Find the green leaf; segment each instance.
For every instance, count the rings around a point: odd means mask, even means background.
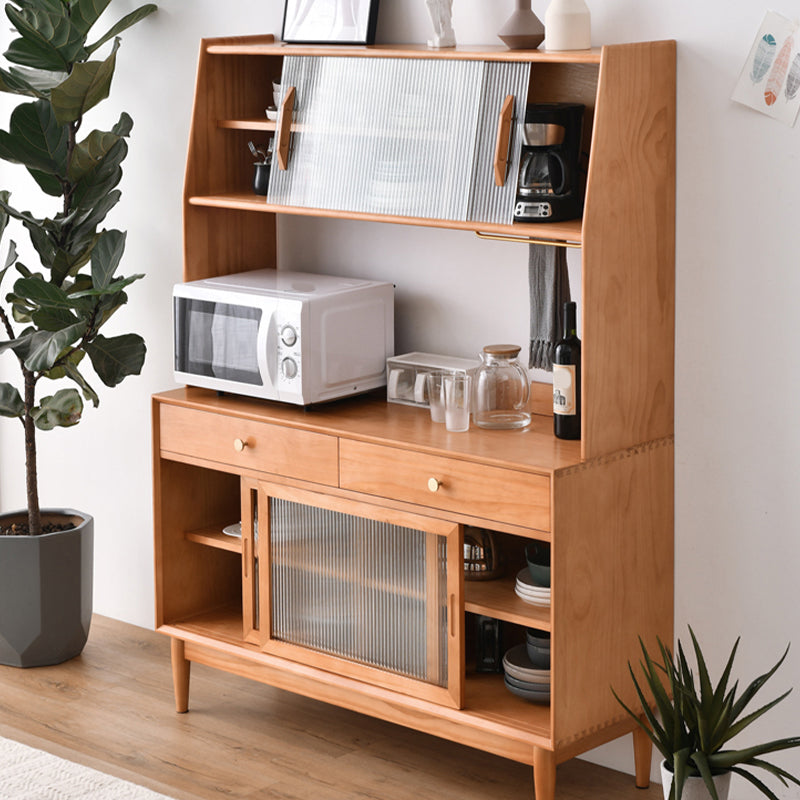
[[[70,388],[57,391],[53,396],[44,397],[32,415],[37,428],[41,430],[51,430],[56,427],[69,427],[77,424],[80,420],[83,409],[83,402],[77,390]]]
[[[775,793],[760,780],[749,772],[743,769],[736,767],[730,769],[732,772],[741,776],[752,784],[765,796],[771,800],[782,800]]]
[[[99,397],[95,391],[88,383],[82,374],[77,370],[77,362],[68,361],[64,364],[63,368],[65,375],[79,385],[85,399],[90,400],[95,408],[99,406]],[[84,356],[83,351],[79,355]]]
[[[126,376],[140,374],[145,358],[146,348],[143,338],[137,334],[127,334],[109,338],[99,335],[91,342],[86,344],[85,349],[91,360],[94,370],[105,385],[111,387],[118,385]]]
[[[701,775],[712,800],[720,800],[713,779],[713,775],[706,756],[704,752],[699,751],[692,754],[691,759]]]
[[[108,31],[95,43],[87,47],[87,53],[90,55],[107,41],[118,35],[128,28],[136,24],[150,14],[157,10],[156,4],[147,4],[140,7],[124,17]]]
[[[16,163],[21,163],[30,169],[65,177],[67,168],[68,136],[66,129],[58,124],[50,104],[42,99],[33,102],[20,105],[12,112],[9,131],[0,131],[0,158]]]
[[[56,332],[42,331],[37,331],[31,334],[28,338],[25,350],[24,359],[25,367],[34,372],[45,372],[51,369],[65,348],[74,343],[82,336],[86,329],[85,323],[80,322]],[[15,348],[19,355],[20,351]]]
[[[31,320],[39,329],[54,332],[70,326],[76,324],[81,321],[72,313],[64,309],[54,308],[51,307],[38,310],[32,313]]]
[[[126,238],[126,234],[118,230],[108,230],[101,233],[93,250],[91,260],[91,270],[93,287],[104,290],[109,286],[124,253]]]
[[[0,91],[21,95],[31,96],[41,99],[47,99],[50,89],[66,78],[66,73],[53,71],[11,67],[8,71],[0,68]]]
[[[76,0],[72,3],[71,10],[71,21],[74,27],[85,36],[108,6],[111,0]]]
[[[70,309],[72,304],[67,294],[58,286],[40,277],[19,278],[14,285],[14,294],[28,301],[31,306]]]
[[[0,383],[0,415],[7,417],[14,417],[21,418],[25,412],[24,404],[18,391],[15,387],[8,383]]]
[[[86,57],[87,53],[84,48],[85,36],[71,24],[65,4],[58,7],[54,4],[45,7],[17,9],[7,3],[6,14],[22,38],[13,41],[5,54],[9,61],[26,66],[47,70],[69,72],[74,63]]]
[[[116,61],[116,53],[119,47],[119,40],[116,40],[110,56],[102,62],[93,61],[76,64],[68,78],[62,83],[51,90],[50,97],[58,124],[62,125],[79,120],[84,113],[108,97]]]
[[[0,283],[1,283],[8,269],[16,262],[17,256],[16,246],[14,241],[10,241],[9,244],[8,252],[5,263],[0,271]]]

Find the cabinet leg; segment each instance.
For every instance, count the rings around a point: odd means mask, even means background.
[[[635,772],[635,784],[637,788],[645,789],[649,787],[650,783],[651,762],[652,756],[652,741],[647,735],[644,730],[637,726],[633,733],[634,760]]]
[[[534,791],[535,800],[554,800],[555,796],[556,772],[556,765],[554,752],[538,747],[534,747],[533,755]]]
[[[177,713],[184,713],[188,711],[189,684],[190,682],[190,666],[191,662],[185,658],[185,644],[183,640],[175,638],[171,638],[171,657],[174,692]]]

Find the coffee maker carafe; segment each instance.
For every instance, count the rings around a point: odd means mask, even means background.
[[[581,216],[583,195],[580,176],[582,126],[585,107],[581,104],[546,103],[528,104],[523,127],[520,166],[514,222],[553,222],[573,219]]]

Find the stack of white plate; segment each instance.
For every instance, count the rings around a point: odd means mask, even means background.
[[[505,687],[514,694],[527,700],[539,703],[550,703],[550,670],[535,668],[529,658],[525,643],[514,647],[507,651],[503,659]]]
[[[517,573],[515,592],[523,601],[531,604],[541,606],[550,606],[550,600],[551,588],[535,585],[528,569],[524,568]]]

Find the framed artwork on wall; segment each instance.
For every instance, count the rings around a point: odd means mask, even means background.
[[[285,6],[282,36],[283,41],[293,43],[364,44],[374,44],[378,10],[378,0],[285,0]]]

